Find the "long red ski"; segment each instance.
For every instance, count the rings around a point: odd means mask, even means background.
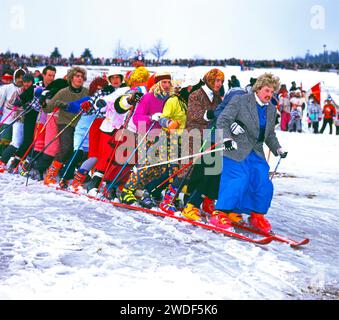
[[[292,247],[299,247],[307,244],[311,241],[310,240],[309,238],[304,238],[303,240],[297,241],[282,235],[276,234],[273,232],[269,233],[258,230],[253,228],[248,224],[247,223],[243,224],[235,224],[234,222],[233,227],[249,232],[260,235],[265,236],[272,236],[274,239],[276,241],[289,244]]]
[[[178,220],[179,221],[189,223],[196,226],[216,232],[221,233],[227,236],[234,238],[252,243],[261,245],[265,245],[270,243],[274,240],[274,236],[264,236],[259,239],[254,239],[245,235],[225,229],[220,228],[203,222],[193,221],[183,217],[175,215],[168,214],[163,212],[126,204],[101,199],[84,194],[78,193],[68,189],[65,189],[58,187],[55,189],[59,190],[74,194],[74,195],[81,196],[83,195],[90,199],[101,202],[110,204],[117,207],[134,211],[139,211],[148,213],[152,214],[156,216],[166,217]]]

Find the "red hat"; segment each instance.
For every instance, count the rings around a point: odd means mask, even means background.
[[[5,74],[2,76],[2,81],[7,82],[12,82],[13,80],[13,75]]]

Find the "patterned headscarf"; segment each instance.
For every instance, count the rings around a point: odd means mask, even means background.
[[[224,81],[224,73],[219,69],[213,68],[215,69],[212,69],[208,72],[205,75],[203,79],[204,83],[205,82],[209,89],[211,89],[213,92],[214,90],[214,86],[216,78],[217,79],[222,79],[220,80]]]

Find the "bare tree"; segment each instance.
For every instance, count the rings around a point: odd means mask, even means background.
[[[133,48],[128,48],[128,49],[123,46],[121,40],[119,39],[117,43],[116,48],[113,55],[115,57],[113,58],[119,59],[128,60],[131,56],[133,53]]]
[[[161,59],[165,56],[169,49],[164,47],[164,46],[161,40],[157,40],[155,44],[149,50],[152,55],[156,57],[156,58],[159,63]]]

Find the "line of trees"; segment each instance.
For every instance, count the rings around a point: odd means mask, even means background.
[[[156,41],[151,48],[143,50],[142,48],[135,49],[131,47],[124,47],[121,41],[119,39],[113,52],[113,58],[115,59],[128,60],[133,58],[137,58],[137,60],[144,60],[146,55],[150,54],[155,57],[156,61],[159,62],[165,57],[169,50],[163,43],[160,39]],[[90,49],[86,48],[80,57],[88,61],[92,61],[94,59]],[[62,56],[58,48],[59,47],[55,47],[50,56],[50,58],[55,59],[60,59]],[[74,55],[72,52],[70,59],[74,61]]]
[[[297,62],[311,63],[334,64],[338,64],[339,62],[339,52],[338,50],[336,51],[330,51],[332,52],[325,51],[322,53],[313,55],[309,53],[309,50],[305,55],[305,57],[299,57],[291,58],[292,61]]]

